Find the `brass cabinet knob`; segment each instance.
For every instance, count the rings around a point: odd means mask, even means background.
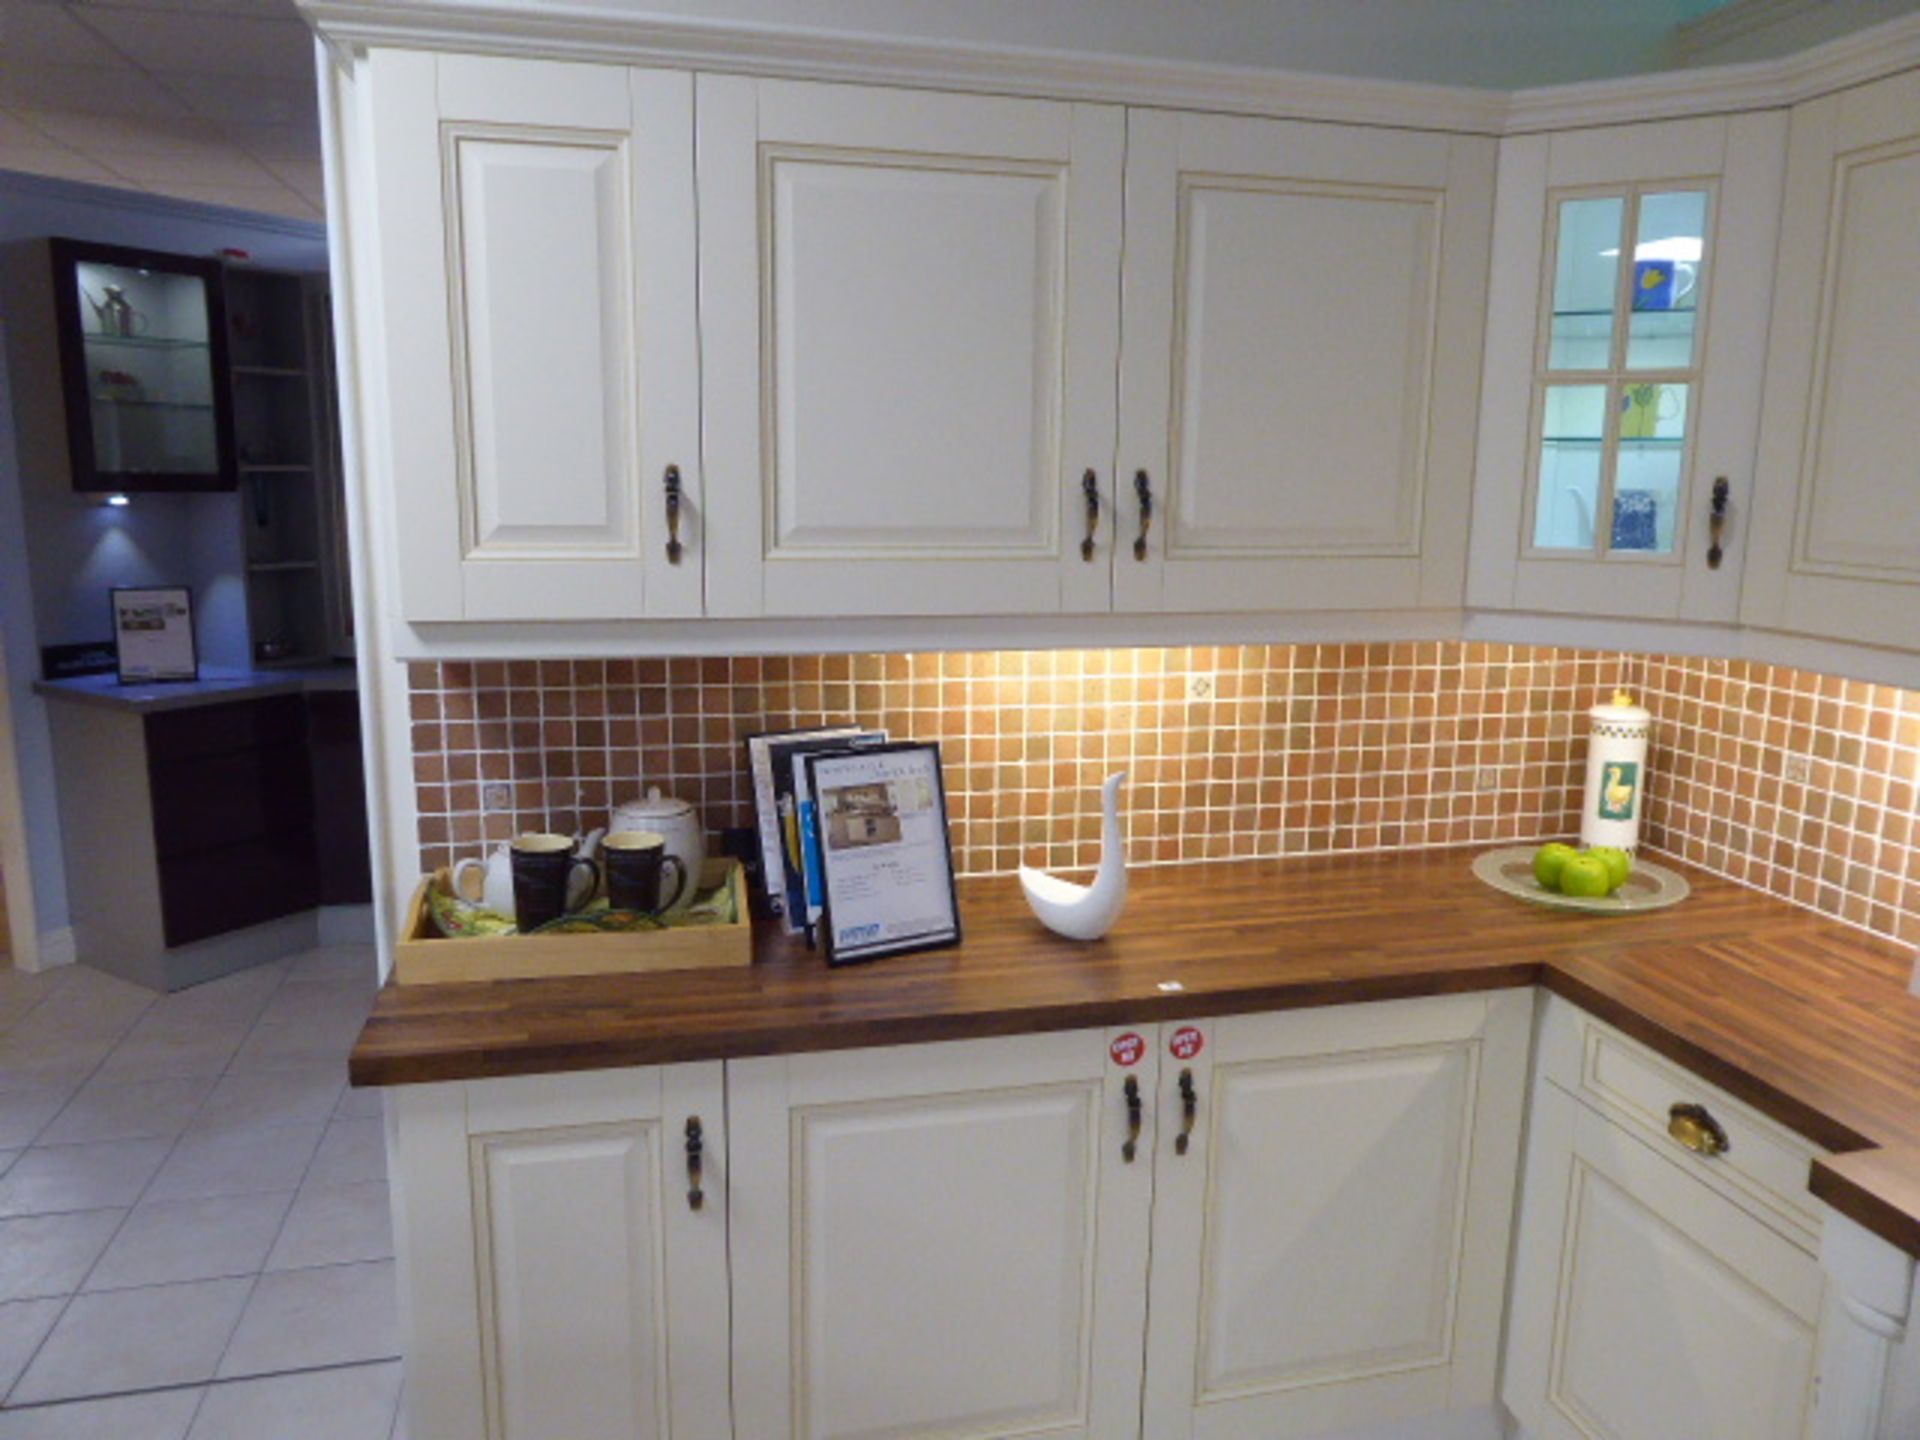
[[[1693,1152],[1710,1157],[1726,1153],[1730,1148],[1730,1141],[1724,1129],[1704,1107],[1694,1103],[1676,1103],[1670,1108],[1668,1130],[1671,1137]]]

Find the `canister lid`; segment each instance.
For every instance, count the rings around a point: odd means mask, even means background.
[[[691,803],[675,797],[663,796],[659,787],[650,787],[644,798],[627,802],[618,807],[623,811],[655,819],[674,818],[691,814],[693,810]]]
[[[1633,695],[1624,688],[1617,688],[1610,703],[1597,704],[1590,709],[1590,719],[1596,723],[1629,724],[1648,724],[1652,717],[1648,710],[1635,703]]]

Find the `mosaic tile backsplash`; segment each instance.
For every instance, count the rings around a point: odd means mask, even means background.
[[[418,663],[409,666],[421,867],[432,868],[524,829],[582,830],[603,823],[612,804],[654,786],[695,803],[711,831],[753,823],[742,741],[752,733],[850,721],[942,745],[956,863],[962,874],[1004,874],[1024,862],[1060,868],[1091,865],[1098,855],[1098,784],[1115,768],[1131,772],[1125,800],[1131,858],[1154,863],[1531,840],[1576,831],[1588,707],[1625,684],[1656,714],[1644,843],[1876,931],[1920,943],[1920,694],[1763,665],[1537,647],[1452,642],[635,660]]]

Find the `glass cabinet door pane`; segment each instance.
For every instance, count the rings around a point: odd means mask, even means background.
[[[82,260],[74,266],[96,470],[120,474],[214,475],[220,471],[207,286],[201,277]]]
[[[1640,199],[1632,272],[1632,285],[1626,365],[1629,369],[1686,368],[1692,364],[1700,292],[1704,269],[1707,192],[1697,191],[1646,193]]]
[[[1660,554],[1672,553],[1685,456],[1690,393],[1687,384],[1628,382],[1621,390],[1619,439],[1614,488],[1614,512],[1609,544],[1612,550]]]
[[[1608,387],[1604,385],[1547,386],[1543,406],[1543,428],[1535,509],[1534,546],[1541,549],[1593,550],[1595,542],[1595,522],[1600,500]]]
[[[1552,324],[1548,361],[1550,369],[1607,369],[1610,362],[1625,199],[1621,196],[1565,200],[1559,204]]]

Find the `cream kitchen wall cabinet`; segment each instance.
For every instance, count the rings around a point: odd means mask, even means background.
[[[1185,612],[1458,608],[1465,569],[1496,144],[1488,138],[1133,109],[1128,118],[1119,459],[1119,534],[1114,554],[1116,609]]]
[[[408,621],[587,620],[700,615],[703,605],[693,162],[693,79],[683,72],[376,49],[368,60],[371,202],[377,214],[378,362],[385,388],[374,434],[384,434],[397,542],[399,609]]]
[[[421,1440],[552,1440],[561,1436],[627,1440],[729,1440],[732,1434],[728,1365],[726,1114],[722,1064],[709,1063],[405,1087],[389,1098],[388,1119],[407,1344],[409,1433]]]
[[[1495,1375],[1531,1013],[1531,992],[1508,992],[1178,1024],[729,1062],[736,1411],[740,1433],[768,1439],[1045,1433],[1113,1440],[1377,1433],[1411,1416],[1474,1415],[1495,1436]]]
[[[1786,125],[1783,111],[1511,137],[1502,142],[1467,597],[1471,607],[1730,623],[1738,617],[1758,431]]]
[[[698,82],[700,231],[706,461],[710,499],[708,609],[714,615],[878,615],[1039,614],[1108,610],[1124,113],[1119,107],[700,75]]]
[[[1920,595],[1920,417],[1915,381],[1920,368],[1920,72],[1910,72],[1801,104],[1793,110],[1761,440],[1761,493],[1756,497],[1753,540],[1741,615],[1748,624],[1876,645],[1920,649],[1913,618]]]

